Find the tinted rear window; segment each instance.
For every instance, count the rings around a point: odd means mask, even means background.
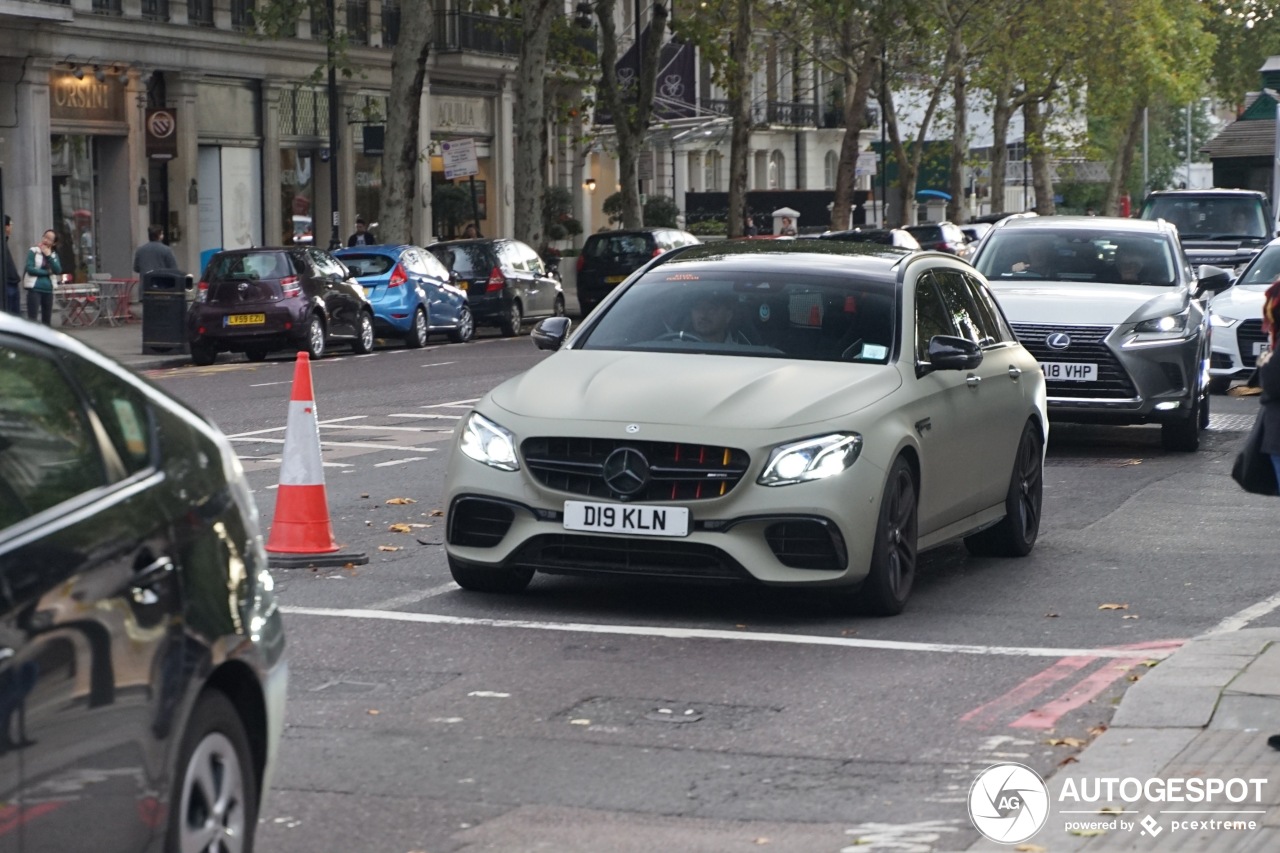
[[[1161,196],[1148,200],[1142,211],[1142,218],[1150,220],[1162,218],[1176,226],[1182,239],[1249,238],[1267,238],[1267,224],[1262,199],[1255,196],[1235,197],[1213,196]]]
[[[459,244],[428,247],[429,251],[449,270],[456,272],[461,278],[472,278],[488,275],[492,266],[486,244]]]
[[[389,256],[380,254],[370,254],[354,255],[344,254],[339,258],[351,271],[356,278],[379,276],[387,274],[395,265],[395,259]]]
[[[584,255],[589,258],[602,258],[618,256],[647,256],[652,254],[655,243],[652,234],[618,234],[616,235],[594,235],[588,239],[583,251]]]
[[[294,274],[294,268],[288,254],[284,252],[263,252],[259,253],[229,254],[215,256],[210,262],[205,279],[257,280],[262,279],[277,279]]]

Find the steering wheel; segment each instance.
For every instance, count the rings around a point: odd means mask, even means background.
[[[679,340],[697,342],[701,343],[705,342],[702,338],[691,332],[676,330],[678,331],[670,331],[662,334],[655,340],[662,341]]]

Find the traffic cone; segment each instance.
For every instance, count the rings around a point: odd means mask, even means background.
[[[270,566],[284,568],[338,566],[368,563],[364,553],[343,553],[334,540],[327,503],[317,419],[308,352],[298,352],[289,408],[274,518],[266,547]]]

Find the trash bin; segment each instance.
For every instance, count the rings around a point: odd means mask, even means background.
[[[190,352],[186,333],[186,320],[188,305],[188,293],[194,289],[193,276],[172,268],[147,272],[142,278],[142,354],[168,353],[183,354]]]

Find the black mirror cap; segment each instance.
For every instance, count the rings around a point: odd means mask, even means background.
[[[979,345],[967,339],[953,336],[937,335],[930,339],[928,349],[930,364],[934,370],[966,370],[978,367],[983,359],[983,354]]]
[[[570,318],[562,316],[558,316],[545,319],[536,324],[532,330],[530,336],[538,349],[555,351],[561,347],[568,335],[572,322]]]
[[[1232,271],[1206,264],[1200,266],[1198,270],[1198,286],[1201,291],[1209,291],[1216,294],[1230,287],[1232,283]]]

